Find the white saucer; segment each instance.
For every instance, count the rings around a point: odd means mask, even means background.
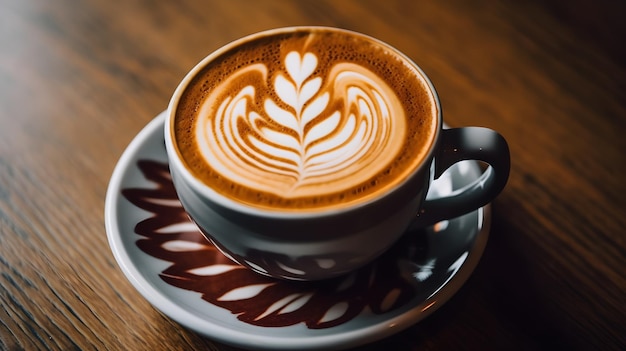
[[[488,239],[490,220],[490,206],[485,207],[460,217],[441,222],[420,232],[409,233],[389,252],[370,265],[348,276],[323,283],[288,283],[267,278],[240,267],[228,260],[206,241],[184,214],[172,187],[168,169],[163,136],[164,113],[161,113],[136,136],[121,157],[112,176],[106,198],[105,214],[106,228],[110,246],[121,269],[131,283],[154,307],[182,325],[213,340],[240,347],[258,349],[341,349],[369,343],[394,334],[423,319],[452,297],[465,282],[478,263]],[[478,177],[480,170],[474,161],[465,161],[454,166],[432,185],[429,197],[436,197],[462,187]]]

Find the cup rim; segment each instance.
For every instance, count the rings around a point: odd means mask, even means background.
[[[274,28],[253,33],[231,41],[213,51],[196,64],[184,77],[177,86],[168,104],[164,128],[164,134],[170,168],[175,167],[179,175],[185,179],[186,184],[204,195],[204,197],[222,207],[236,210],[241,213],[269,218],[296,219],[306,218],[311,219],[349,213],[370,206],[393,193],[402,189],[427,167],[430,168],[432,159],[437,146],[443,123],[442,111],[439,96],[432,82],[420,66],[405,54],[390,44],[369,35],[355,31],[336,27],[310,25],[312,26],[293,26]],[[287,211],[283,209],[275,209],[259,207],[238,202],[212,189],[193,174],[185,165],[179,150],[174,144],[174,124],[177,104],[190,83],[203,68],[216,58],[236,47],[244,43],[258,38],[300,31],[326,31],[337,32],[362,37],[386,48],[402,59],[418,72],[429,90],[436,109],[432,137],[428,149],[419,165],[412,170],[410,174],[389,190],[371,198],[341,207],[315,209],[300,209],[296,211]],[[416,189],[414,193],[419,194],[421,189]]]

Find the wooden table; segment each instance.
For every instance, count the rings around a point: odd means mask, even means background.
[[[225,43],[251,33],[275,27],[310,24],[342,27],[373,35],[399,48],[425,69],[441,94],[446,122],[453,126],[484,125],[500,131],[510,142],[513,169],[506,190],[493,202],[493,225],[486,251],[468,283],[445,305],[425,320],[397,335],[362,349],[427,350],[581,349],[626,350],[626,95],[625,4],[615,1],[480,1],[208,1],[2,0],[0,10],[0,349],[232,350],[189,331],[157,312],[126,280],[108,247],[103,216],[106,188],[117,160],[135,134],[164,108],[180,79],[198,60]]]

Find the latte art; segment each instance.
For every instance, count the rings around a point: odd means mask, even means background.
[[[436,101],[430,87],[416,66],[396,50],[372,38],[346,31],[314,27],[272,31],[242,39],[215,52],[194,69],[184,84],[179,98],[173,101],[172,129],[176,150],[189,173],[201,183],[226,198],[247,207],[278,212],[299,211],[315,212],[343,208],[366,202],[393,189],[408,178],[424,161],[435,140],[438,113]]]
[[[263,62],[242,67],[214,88],[200,107],[195,128],[198,147],[205,159],[220,175],[248,188],[289,198],[334,193],[370,179],[392,162],[403,146],[406,130],[406,121],[402,104],[388,84],[366,68],[353,63],[336,63],[325,76],[314,75],[319,59],[314,53],[291,51],[284,58],[285,71],[277,73],[268,80],[269,68]],[[272,90],[276,94],[266,94],[265,90]],[[269,80],[273,86],[263,86]]]

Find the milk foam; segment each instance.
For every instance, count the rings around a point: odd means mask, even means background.
[[[263,63],[250,64],[239,69],[215,86],[200,106],[195,126],[195,141],[204,159],[220,175],[242,186],[286,198],[331,194],[350,188],[367,181],[393,162],[405,143],[406,118],[402,103],[387,83],[365,67],[354,63],[343,62],[335,64],[325,77],[315,74],[319,59],[315,52],[290,51],[284,58],[284,71],[273,73],[267,86],[270,69]]]

